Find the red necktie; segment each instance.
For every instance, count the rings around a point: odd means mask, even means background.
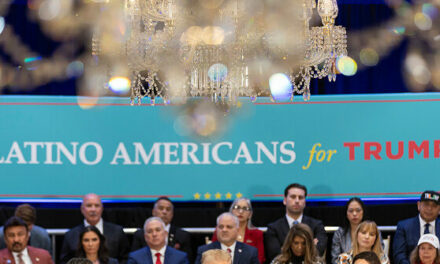
[[[227,248],[228,253],[231,254],[231,252],[232,252],[230,248]]]
[[[22,258],[23,254],[21,253],[20,253],[17,255],[18,259],[18,264],[25,264],[24,260]]]
[[[156,263],[154,264],[162,264],[161,260],[160,256],[161,258],[161,254],[162,253],[158,252],[155,254],[156,258]]]

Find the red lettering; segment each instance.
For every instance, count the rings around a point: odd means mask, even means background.
[[[348,147],[349,149],[349,160],[354,160],[355,158],[355,147],[359,147],[360,146],[360,142],[345,142],[344,145],[344,147]]]
[[[370,160],[372,154],[376,159],[377,160],[381,160],[381,158],[379,154],[382,148],[380,143],[378,142],[365,142],[364,145],[364,159],[366,160]],[[370,149],[375,146],[375,150]]]
[[[392,154],[392,145],[390,141],[387,141],[386,144],[386,154],[388,158],[392,160],[396,160],[402,158],[402,157],[404,153],[404,143],[403,141],[399,141],[398,144],[398,152],[396,155]]]
[[[409,141],[408,144],[409,159],[414,159],[414,151],[418,153],[416,154],[421,154],[422,150],[424,152],[423,157],[426,158],[424,159],[429,158],[429,141],[425,140],[424,142],[423,140],[419,147],[415,141]]]
[[[440,156],[440,140],[434,140],[434,156],[435,158],[439,158]]]

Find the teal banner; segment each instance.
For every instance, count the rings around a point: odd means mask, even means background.
[[[183,105],[156,103],[131,106],[126,98],[40,97],[0,97],[0,199],[78,198],[87,193],[94,192],[108,199],[137,200],[152,200],[164,194],[177,201],[228,201],[243,196],[255,200],[282,200],[284,187],[293,182],[303,183],[309,190],[309,199],[336,199],[354,196],[387,198],[404,197],[415,197],[425,189],[440,190],[437,174],[440,170],[440,94],[409,94],[334,96],[312,96],[310,103],[299,97],[293,102],[277,103],[262,99],[253,102],[244,98],[231,107],[214,107],[204,100]]]

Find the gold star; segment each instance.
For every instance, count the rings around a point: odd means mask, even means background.
[[[241,198],[243,196],[239,191],[236,195],[236,198]]]
[[[210,199],[211,195],[211,194],[207,192],[207,193],[204,194],[205,199]]]
[[[228,192],[229,193],[226,193],[225,197],[226,195],[226,199],[231,199],[232,198],[232,194]]]
[[[242,103],[239,101],[238,101],[236,106],[238,107],[236,108],[241,108],[242,107]]]
[[[218,192],[215,194],[215,199],[220,199],[222,195]]]
[[[196,193],[193,195],[195,200],[199,200],[201,195],[198,193]]]

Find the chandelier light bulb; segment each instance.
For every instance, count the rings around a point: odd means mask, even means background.
[[[337,17],[338,13],[338,8],[337,1],[335,0],[318,0],[318,8],[317,6],[318,12],[319,14],[322,19],[326,18],[330,18],[334,19]]]

